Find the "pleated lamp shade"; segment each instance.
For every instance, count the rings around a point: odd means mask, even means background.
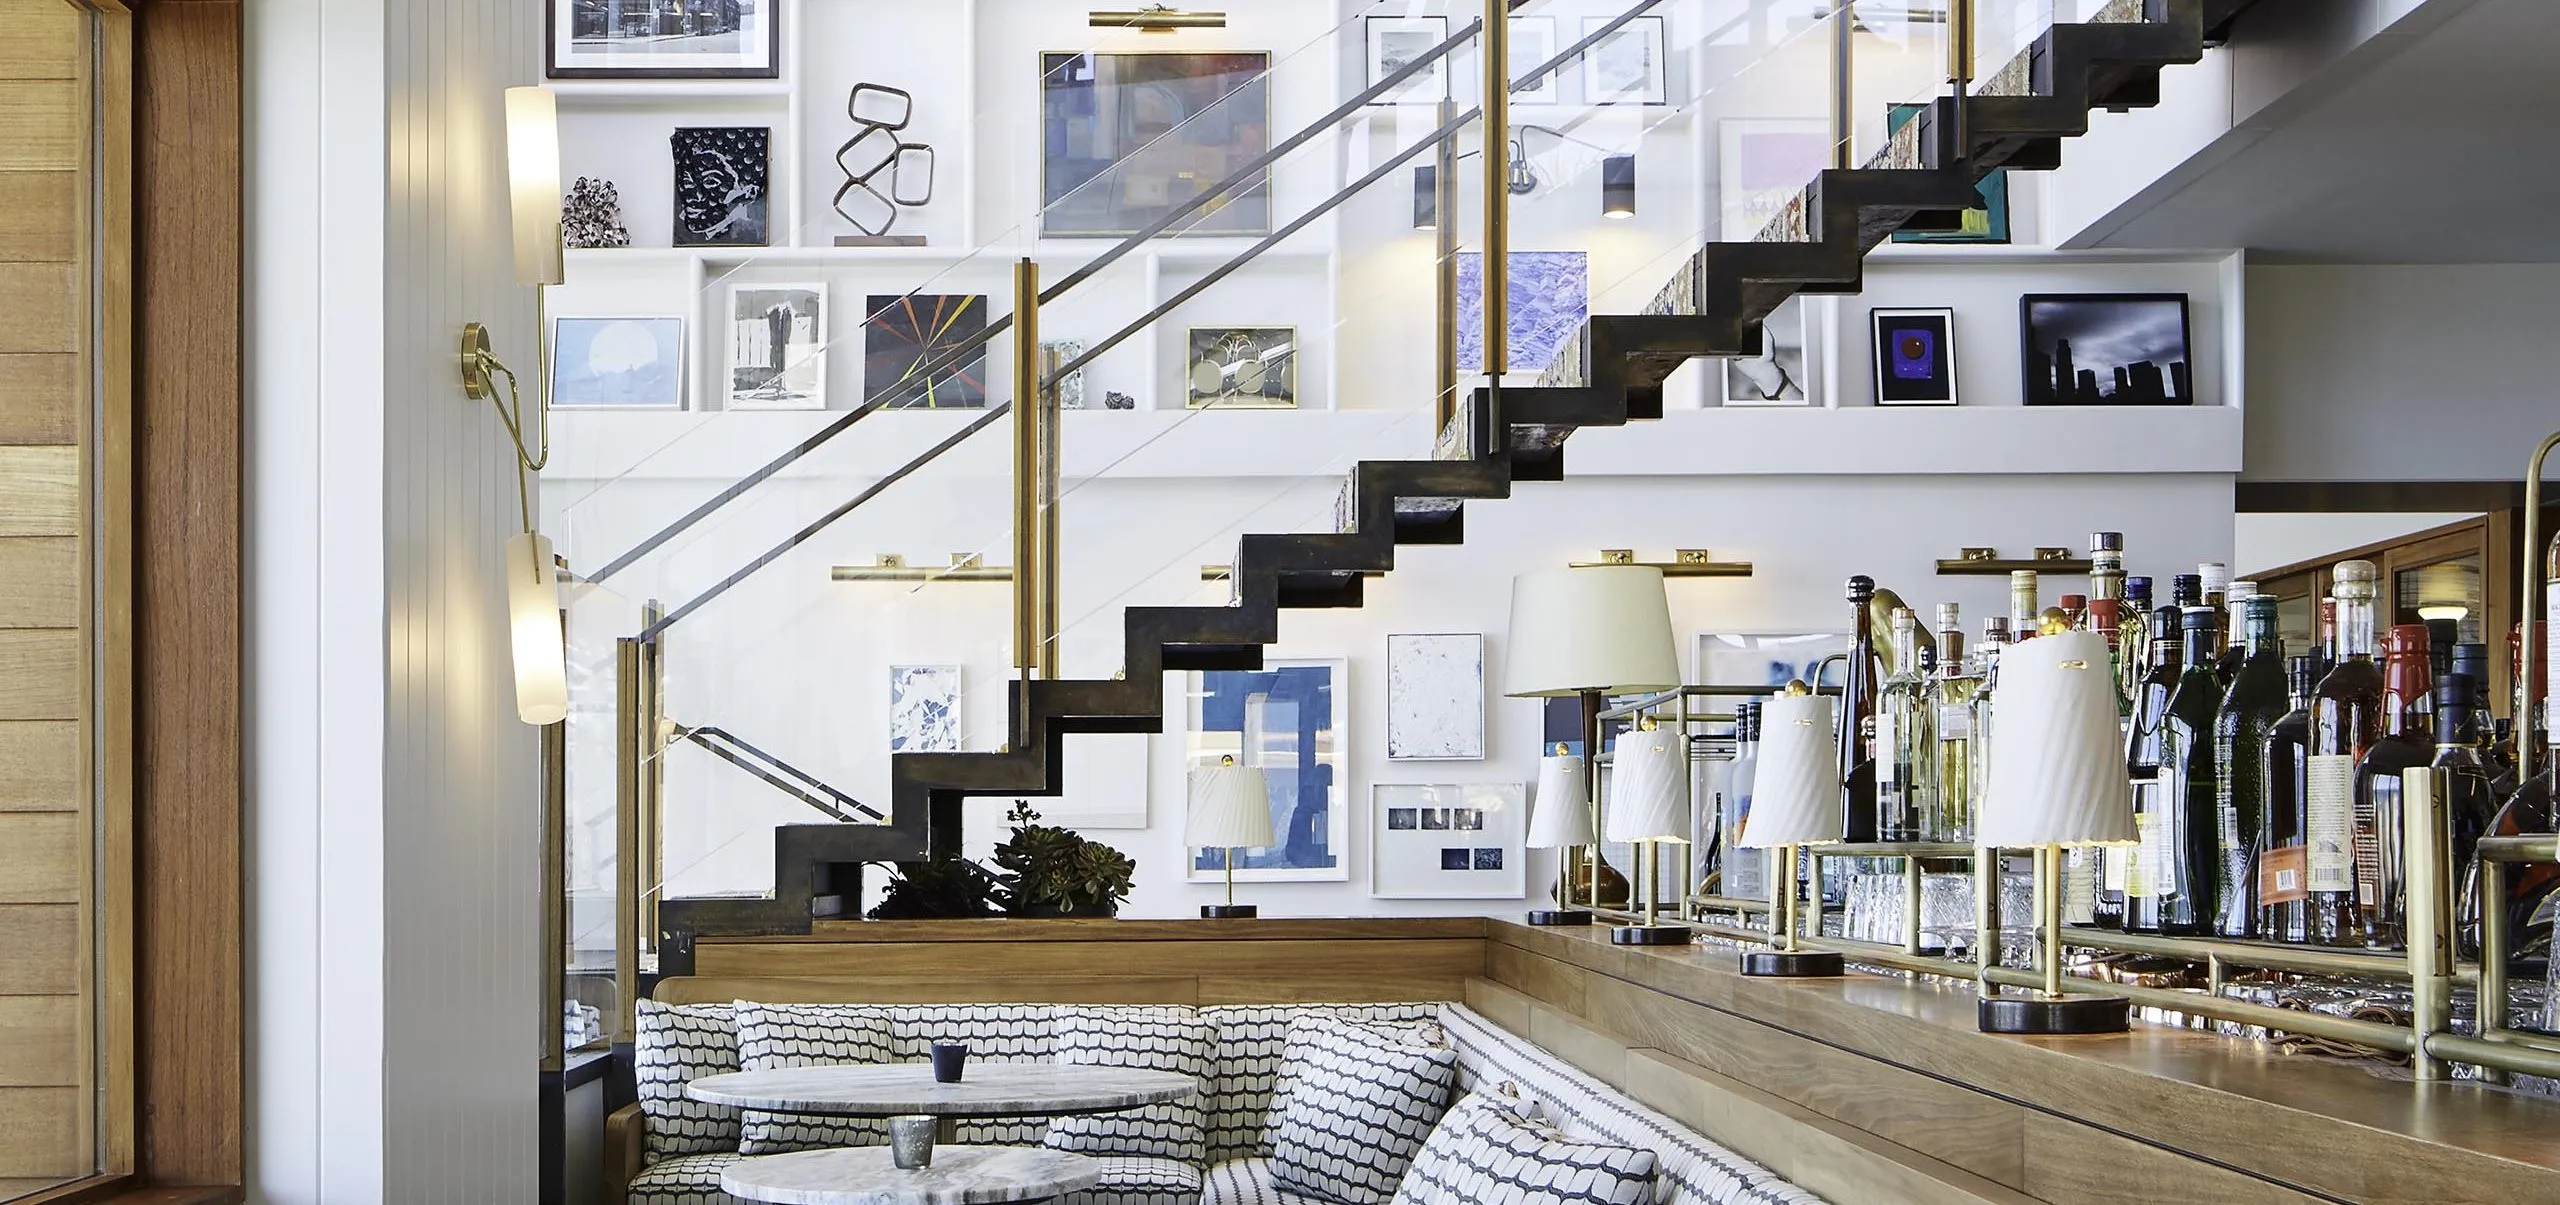
[[[1189,778],[1185,840],[1188,847],[1207,849],[1238,848],[1266,848],[1276,844],[1266,774],[1262,769],[1229,763],[1193,770]]]
[[[1993,732],[1985,789],[1977,805],[1977,844],[1997,848],[2132,842],[2136,837],[2130,786],[2125,765],[2108,647],[2099,633],[2080,631],[2045,637],[2013,647],[2002,657],[1993,705]]]
[[[1842,838],[1843,823],[1834,699],[1807,694],[1774,696],[1767,701],[1762,711],[1760,744],[1752,788],[1751,809],[1738,843],[1743,848],[1762,848],[1836,842]]]
[[[1636,566],[1603,566],[1534,572],[1515,577],[1503,692],[1511,697],[1559,697],[1594,690],[1610,693],[1665,690],[1682,684],[1661,570]]]
[[[1672,730],[1630,730],[1616,738],[1604,830],[1609,842],[1628,842],[1661,839],[1688,840],[1690,832],[1685,809],[1686,781],[1682,740]]]
[[[1595,838],[1589,809],[1587,759],[1578,755],[1555,755],[1542,758],[1525,846],[1529,848],[1555,849],[1590,844]]]

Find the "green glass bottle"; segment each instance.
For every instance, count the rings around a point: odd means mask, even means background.
[[[2275,597],[2255,594],[2239,604],[2244,649],[2215,721],[2216,752],[2220,770],[2217,828],[2220,909],[2214,931],[2223,937],[2244,938],[2256,935],[2257,905],[2254,886],[2266,835],[2264,820],[2270,807],[2269,741],[2277,724],[2289,713],[2290,701]]]
[[[2217,819],[2220,785],[2214,735],[2223,689],[2216,671],[2218,608],[2198,605],[2181,608],[2182,664],[2163,724],[2159,801],[2164,807],[2165,830],[2155,828],[2146,859],[2152,870],[2160,931],[2173,936],[2210,933],[2220,916],[2219,824]]]

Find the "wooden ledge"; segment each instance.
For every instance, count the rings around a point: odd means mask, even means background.
[[[1469,939],[1486,937],[1492,922],[1482,917],[1443,918],[1297,918],[1134,920],[1093,918],[878,921],[844,920],[814,922],[811,935],[734,939],[700,937],[699,944],[707,946],[739,941],[767,944],[778,942],[977,942],[1061,940],[1093,941]]]

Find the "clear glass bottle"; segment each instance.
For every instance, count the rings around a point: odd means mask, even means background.
[[[2041,609],[2038,599],[2039,575],[2033,570],[2017,570],[2010,573],[2010,640],[2021,642],[2032,638],[2039,633]]]
[[[1873,842],[1876,838],[1878,771],[1874,739],[1880,687],[1868,610],[1875,593],[1874,580],[1861,574],[1848,579],[1845,592],[1852,609],[1852,631],[1843,680],[1843,692],[1839,715],[1839,775],[1843,797],[1843,841],[1854,843]]]
[[[2149,638],[2153,607],[2153,580],[2146,576],[2127,576],[2119,617],[2120,625],[2117,645],[2120,688],[2126,704],[2122,712],[2129,725],[2132,712],[2132,702],[2150,663]]]
[[[2357,904],[2357,764],[2382,734],[2383,675],[2375,660],[2373,610],[2378,571],[2371,561],[2353,560],[2340,563],[2333,572],[2334,620],[2334,663],[2313,692],[2306,771],[2308,941],[2331,946],[2361,946],[2364,934]]]
[[[1739,847],[1749,820],[1756,777],[1760,732],[1761,701],[1747,701],[1738,706],[1735,724],[1736,756],[1727,778],[1724,808],[1723,894],[1733,898],[1766,899],[1765,873],[1767,860],[1762,851]]]
[[[2222,937],[2245,938],[2256,935],[2259,910],[2254,888],[2267,832],[2265,818],[2270,811],[2269,744],[2274,730],[2290,709],[2276,598],[2254,594],[2240,603],[2243,658],[2225,694],[2213,728],[2221,777],[2217,807],[2218,867],[2221,877],[2215,932]]]
[[[2158,931],[2171,935],[2200,935],[2210,931],[2220,913],[2219,767],[2216,760],[2215,723],[2223,692],[2215,670],[2215,632],[2221,618],[2218,608],[2200,605],[2181,609],[2181,668],[2162,723],[2158,821],[2146,832],[2145,860],[2158,904]]]
[[[2307,654],[2289,659],[2287,675],[2289,710],[2270,728],[2263,763],[2263,803],[2256,877],[2257,934],[2264,939],[2300,944],[2309,941],[2307,770],[2311,698],[2320,679],[2317,659]]]
[[[1930,683],[1923,669],[1917,617],[1909,608],[1896,608],[1891,615],[1891,669],[1878,704],[1876,726],[1877,786],[1877,839],[1884,841],[1917,841],[1925,830],[1923,818],[1931,809],[1933,792],[1926,781],[1934,767]]]
[[[2140,685],[2127,742],[2127,771],[2132,784],[2137,834],[2136,844],[2128,849],[2121,879],[2125,896],[2124,927],[2129,932],[2156,933],[2161,931],[2161,903],[2157,891],[2157,866],[2171,838],[2173,803],[2163,794],[2168,706],[2178,683],[2183,646],[2180,610],[2166,605],[2153,612],[2149,646],[2151,660]]]
[[[1969,781],[1977,785],[1970,805],[1977,815],[1983,804],[1981,785],[1987,784],[1988,761],[1991,744],[1995,737],[1992,719],[1992,701],[1996,691],[2000,659],[2009,645],[2009,620],[1996,616],[1985,619],[1981,641],[1974,651],[1979,681],[1966,705],[1970,718]]]
[[[2382,733],[2358,760],[2356,772],[2356,907],[2365,945],[2381,950],[2401,946],[2406,902],[2404,771],[2431,765],[2437,749],[2428,714],[2432,688],[2429,632],[2422,623],[2391,627],[2383,667]]]
[[[1933,691],[1936,776],[1936,805],[1924,819],[1924,840],[1939,842],[1970,842],[1972,831],[1973,785],[1973,730],[1972,701],[1986,679],[1978,659],[1967,660],[1959,604],[1944,603],[1937,606],[1937,676]]]

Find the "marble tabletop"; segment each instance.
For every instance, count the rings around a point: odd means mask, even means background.
[[[1041,1201],[1094,1186],[1100,1179],[1101,1163],[1085,1156],[1028,1147],[946,1146],[936,1149],[931,1167],[912,1170],[896,1169],[888,1147],[818,1150],[744,1158],[723,1170],[720,1188],[733,1197],[776,1205],[980,1205]]]
[[[1168,1072],[1085,1065],[971,1062],[961,1083],[938,1083],[927,1063],[833,1065],[720,1074],[694,1079],[686,1094],[697,1101],[769,1112],[805,1115],[871,1117],[918,1115],[975,1118],[1072,1115],[1118,1111],[1194,1096],[1200,1083],[1193,1077]]]

